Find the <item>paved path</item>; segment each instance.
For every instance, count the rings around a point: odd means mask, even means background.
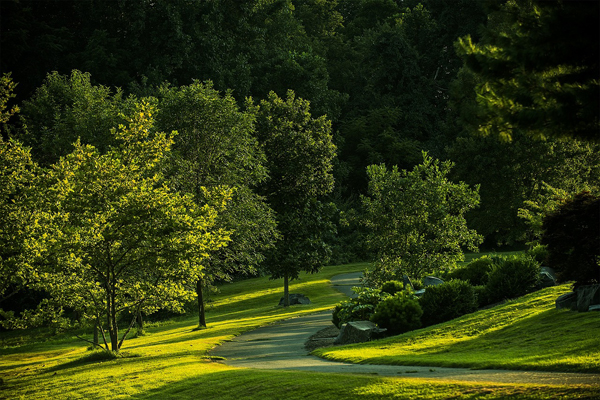
[[[225,364],[237,367],[278,370],[298,370],[316,372],[367,374],[375,374],[383,376],[426,377],[426,378],[476,382],[517,383],[556,384],[600,384],[600,375],[592,374],[558,373],[498,370],[474,370],[463,368],[454,368],[376,365],[342,363],[326,360],[307,354],[304,345],[308,338],[322,329],[331,326],[331,312],[327,311],[306,316],[289,319],[245,333],[214,349],[210,355],[226,358]],[[352,294],[351,287],[357,286],[360,273],[336,276],[331,281],[336,288],[347,295]]]

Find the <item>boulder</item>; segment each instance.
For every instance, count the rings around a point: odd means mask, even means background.
[[[600,304],[595,304],[597,305],[590,305],[589,309],[587,310],[590,311],[600,311]]]
[[[428,276],[423,279],[423,286],[427,287],[428,286],[436,286],[444,283],[445,282],[441,279],[436,277],[430,276]]]
[[[303,304],[301,305],[311,304],[309,298],[302,294],[289,294],[289,299],[290,305]],[[280,300],[279,305],[282,306],[284,305],[284,298],[283,296]]]
[[[555,286],[556,284],[556,277],[555,273],[553,269],[549,267],[542,267],[539,276],[539,281],[536,287],[538,290],[541,289],[548,287]]]
[[[384,337],[387,330],[376,326],[375,324],[369,321],[352,321],[343,325],[337,338],[335,339],[334,344],[348,344],[365,342]]]
[[[593,285],[587,285],[576,288],[577,298],[577,310],[581,312],[585,312],[589,310],[590,305],[600,304],[600,284],[595,284]]]
[[[577,309],[577,293],[575,292],[569,292],[558,297],[555,302],[556,308],[557,309],[566,309],[573,310]]]

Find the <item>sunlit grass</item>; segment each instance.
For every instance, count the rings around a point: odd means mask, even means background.
[[[555,371],[600,372],[600,319],[597,313],[579,313],[555,309],[555,298],[571,290],[568,284],[543,290],[493,308],[466,315],[456,320],[379,341],[358,345],[316,350],[316,354],[330,359],[360,363],[485,368],[518,369]]]
[[[433,381],[408,377],[384,378],[375,376],[351,375],[344,376],[293,371],[266,371],[237,369],[212,361],[208,355],[210,349],[242,332],[283,319],[330,308],[344,297],[329,285],[329,278],[340,273],[359,271],[365,268],[365,263],[346,266],[327,267],[318,275],[302,275],[301,280],[292,282],[291,292],[306,294],[313,303],[309,306],[278,307],[282,282],[259,278],[224,285],[218,295],[213,295],[207,318],[208,329],[197,330],[197,315],[179,318],[167,323],[154,324],[147,328],[147,335],[125,341],[122,358],[99,360],[87,349],[87,344],[68,333],[45,341],[36,333],[0,333],[3,346],[0,350],[0,398],[21,399],[75,399],[79,398],[94,399],[110,398],[171,399],[207,398],[220,399],[329,399],[342,398],[375,399],[392,397],[398,399],[459,397],[464,398],[504,398],[512,396],[529,398],[596,397],[600,389],[587,386],[575,387],[551,386],[475,384]]]

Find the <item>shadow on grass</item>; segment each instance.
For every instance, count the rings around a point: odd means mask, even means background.
[[[138,354],[129,352],[122,352],[116,355],[113,351],[100,350],[94,350],[96,351],[91,351],[83,356],[71,361],[53,366],[45,370],[45,372],[57,372],[63,370],[94,364],[99,364],[99,363],[116,361],[121,359],[142,357]]]

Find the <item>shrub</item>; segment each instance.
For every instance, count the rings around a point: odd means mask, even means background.
[[[477,310],[478,306],[477,300],[474,289],[467,281],[454,279],[439,285],[428,287],[419,301],[423,310],[422,322],[426,326],[431,325],[447,321]]]
[[[478,308],[481,308],[491,304],[488,300],[486,292],[486,287],[483,285],[476,285],[478,286],[473,286],[473,289],[476,297]]]
[[[383,284],[381,290],[381,291],[389,294],[393,296],[394,295],[398,292],[402,291],[404,288],[404,283],[399,281],[391,280],[393,281],[388,281]]]
[[[541,243],[546,245],[549,252],[548,262],[550,267],[555,269],[559,282],[575,281],[577,286],[587,284],[600,283],[600,196],[595,196],[586,191],[578,194],[571,200],[567,201],[543,219]]]
[[[481,285],[485,285],[487,281],[487,275],[494,263],[495,258],[484,256],[470,262],[464,267],[451,271],[447,277],[449,280],[456,279],[467,281],[474,286]]]
[[[391,296],[390,295],[378,289],[366,288],[358,288],[356,287],[352,289],[357,293],[357,297],[340,303],[335,307],[332,317],[332,321],[339,329],[345,323],[352,321],[369,320],[373,313],[377,304],[381,301]]]
[[[398,292],[393,296],[381,301],[376,307],[374,312],[370,320],[379,326],[387,329],[390,334],[399,334],[421,327],[421,317],[423,312],[418,300],[410,290],[407,290]]]
[[[547,259],[549,255],[549,251],[545,245],[540,245],[538,244],[532,248],[527,251],[527,255],[531,256],[533,258],[541,265],[545,264],[547,263]]]
[[[489,303],[493,303],[508,299],[519,297],[534,290],[539,280],[540,266],[538,262],[528,255],[519,255],[502,259],[496,264],[492,268],[488,275],[488,281],[486,285],[485,294]]]

